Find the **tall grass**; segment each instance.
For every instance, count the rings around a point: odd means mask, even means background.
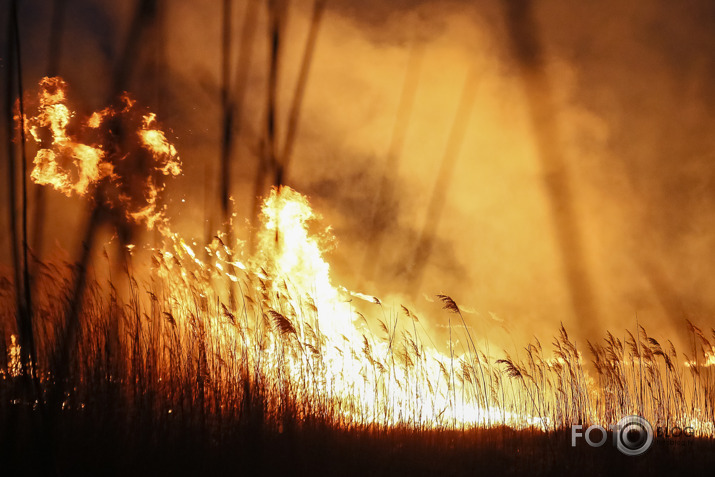
[[[72,269],[62,264],[44,263],[38,266],[35,331],[38,350],[37,366],[46,398],[61,396],[60,401],[45,403],[57,412],[79,410],[101,414],[108,402],[116,403],[131,423],[160,423],[167,419],[185,420],[215,438],[238,424],[280,432],[317,421],[336,428],[353,429],[488,427],[502,424],[551,432],[569,428],[573,424],[613,424],[625,415],[640,414],[655,424],[695,428],[699,436],[714,436],[715,377],[712,340],[700,327],[686,322],[692,349],[679,354],[671,341],[661,344],[641,326],[634,332],[626,330],[622,340],[609,331],[600,342],[586,343],[593,363],[588,363],[581,349],[562,325],[548,350],[537,339],[516,356],[506,352],[498,358],[480,349],[454,300],[442,294],[451,336],[449,358],[436,352],[418,317],[407,308],[386,311],[377,299],[371,313],[352,311],[363,332],[361,342],[353,343],[345,336],[336,340],[320,328],[325,316],[313,297],[298,290],[287,277],[271,275],[268,271],[243,272],[236,284],[242,294],[232,306],[205,268],[198,267],[188,256],[153,252],[151,272],[135,273],[130,262],[114,281],[88,283],[69,363],[52,363],[52,351],[61,334],[63,317],[72,303]],[[3,280],[1,327],[4,331],[3,394],[11,393],[20,375],[9,335],[15,335],[12,281]],[[460,316],[461,327],[451,322],[452,314]],[[347,363],[361,363],[359,369],[349,369]],[[63,393],[49,392],[59,386]],[[69,366],[63,373],[56,366]]]

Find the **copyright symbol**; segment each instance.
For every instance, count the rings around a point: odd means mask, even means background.
[[[633,456],[641,455],[649,449],[653,441],[653,429],[649,422],[645,419],[639,416],[631,415],[622,418],[615,427],[616,433],[616,445],[619,451],[626,455]]]

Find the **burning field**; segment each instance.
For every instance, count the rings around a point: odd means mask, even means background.
[[[703,2],[675,12],[665,5],[623,7],[606,2],[620,18],[603,27],[604,13],[564,2],[496,1],[477,6],[465,1],[366,2],[223,0],[202,8],[189,1],[138,0],[134,2],[4,0],[2,49],[4,218],[0,257],[0,462],[3,475],[193,475],[197,474],[328,475],[571,475],[705,473],[715,468],[715,286],[709,259],[715,251],[713,137],[715,89],[700,77],[715,69],[712,7]],[[559,18],[581,18],[604,36],[589,41],[571,27],[553,29]],[[654,40],[653,24],[673,35],[668,47]],[[635,81],[639,66],[650,74],[648,86]]]

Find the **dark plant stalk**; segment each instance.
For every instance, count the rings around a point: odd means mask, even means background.
[[[276,166],[274,185],[279,186],[286,183],[287,172],[292,158],[293,150],[299,122],[301,108],[307,83],[308,77],[314,54],[316,42],[321,21],[325,8],[327,0],[315,0],[313,10],[310,27],[306,43],[299,73],[289,113],[285,142],[281,156],[280,161]]]
[[[233,138],[239,136],[241,132],[243,107],[248,76],[250,69],[253,51],[254,51],[253,45],[257,21],[258,9],[260,2],[253,1],[249,1],[244,14],[243,23],[241,29],[241,37],[240,46],[235,67],[234,80],[229,97],[232,105],[233,117],[231,134],[229,135],[228,152],[230,157],[234,143]]]
[[[380,261],[382,242],[384,235],[380,222],[385,206],[391,204],[393,197],[391,184],[397,172],[409,122],[416,95],[420,70],[425,48],[414,40],[411,48],[395,121],[380,184],[373,202],[371,223],[368,229],[369,236],[367,240],[368,248],[362,267],[361,279],[371,279],[375,274]]]
[[[449,339],[450,357],[450,379],[451,381],[450,386],[452,387],[453,395],[453,410],[456,414],[456,389],[454,375],[454,359],[453,346],[452,333],[451,318],[451,314],[448,314]],[[454,417],[451,422],[454,426]]]
[[[229,225],[230,215],[229,200],[230,202],[233,155],[236,142],[235,138],[239,137],[241,133],[243,106],[247,81],[253,50],[253,41],[259,4],[261,2],[249,1],[246,7],[241,32],[241,40],[233,80],[233,85],[229,88],[230,76],[228,69],[230,65],[230,48],[226,43],[230,38],[230,34],[224,33],[224,44],[222,70],[223,83],[222,94],[224,106],[221,164],[219,179],[221,185],[219,190],[224,223],[227,227],[229,242],[232,242],[232,229]],[[224,18],[224,28],[228,29],[229,25]],[[230,7],[224,4],[227,14]]]
[[[18,17],[16,4],[15,0],[13,11],[13,17],[15,39],[14,44],[16,52],[15,56],[17,68],[18,110],[20,138],[21,176],[21,205],[22,209],[21,222],[22,254],[22,269],[25,313],[24,322],[25,327],[23,341],[28,348],[28,355],[29,375],[34,378],[34,371],[36,360],[36,355],[33,326],[33,315],[28,257],[27,184],[27,171],[26,148],[24,121],[24,105],[22,79],[22,68]]]
[[[16,63],[15,56],[17,51],[14,47],[15,37],[15,18],[16,0],[10,2],[10,13],[8,17],[7,34],[7,51],[8,65],[5,69],[6,73],[5,82],[6,86],[5,91],[7,147],[8,172],[6,177],[8,182],[7,187],[9,203],[9,229],[14,278],[14,283],[16,298],[16,317],[19,334],[24,328],[23,324],[25,312],[22,287],[24,282],[22,278],[22,266],[19,239],[18,234],[16,168],[16,151],[13,107],[14,99],[14,85],[15,79],[13,67]]]
[[[220,170],[219,181],[220,185],[219,189],[222,218],[222,226],[226,228],[226,232],[229,244],[233,245],[233,232],[230,222],[230,212],[229,202],[231,186],[231,172],[233,126],[235,107],[230,89],[231,76],[230,71],[231,61],[232,19],[232,0],[224,0],[222,4],[222,48],[221,87],[222,123],[223,135],[221,145]],[[235,310],[236,298],[236,289],[235,285],[229,285],[231,307]],[[231,275],[235,273],[234,267],[230,265],[228,270]],[[211,239],[208,234],[206,239]]]
[[[222,56],[221,69],[221,90],[222,124],[223,136],[222,138],[221,149],[220,199],[224,222],[228,219],[229,211],[230,179],[231,175],[230,164],[230,147],[232,135],[233,111],[234,111],[229,92],[231,53],[231,43],[232,33],[231,28],[232,0],[223,0],[222,5],[222,45],[221,52]]]
[[[36,402],[39,410],[38,416],[39,446],[47,457],[45,472],[50,475],[55,473],[53,453],[45,425],[48,418],[39,379],[36,373],[39,360],[37,354],[34,333],[30,270],[28,260],[27,193],[27,173],[24,120],[24,93],[22,85],[22,72],[21,49],[17,0],[13,0],[10,5],[8,36],[8,53],[6,103],[8,115],[8,150],[11,235],[13,262],[15,270],[15,284],[17,308],[16,315],[21,346],[20,350],[23,382],[28,391],[27,396],[30,400]],[[15,167],[14,120],[12,101],[13,91],[13,72],[17,73],[15,78],[18,94],[18,117],[21,163],[21,236],[17,235],[16,172]],[[18,241],[21,241],[22,250],[21,254]]]
[[[640,329],[638,323],[638,318],[636,313],[636,332],[635,336],[636,346],[638,356],[639,364],[639,414],[644,416],[643,399],[643,353],[641,349],[640,340]]]
[[[127,41],[119,58],[114,74],[113,82],[110,92],[110,101],[114,100],[118,94],[125,90],[128,82],[134,71],[138,52],[145,41],[145,33],[147,29],[154,21],[156,17],[158,0],[139,0],[136,7],[127,37]]]
[[[419,291],[426,264],[431,253],[435,236],[438,230],[439,221],[441,216],[456,162],[465,136],[477,90],[479,80],[475,66],[471,66],[465,80],[454,120],[429,203],[424,224],[413,255],[409,285],[409,291],[414,297]]]
[[[52,13],[48,49],[48,64],[46,74],[50,77],[58,75],[61,56],[62,46],[61,38],[64,27],[65,13],[67,0],[53,0]],[[43,256],[44,240],[44,231],[46,207],[45,187],[34,187],[32,230],[31,236],[32,242],[32,252],[36,260],[41,260]]]
[[[36,357],[32,319],[31,297],[28,264],[27,221],[27,194],[26,183],[23,110],[19,28],[17,12],[17,0],[13,0],[10,5],[8,36],[8,58],[6,100],[7,111],[8,157],[8,190],[9,194],[11,249],[15,279],[16,305],[16,318],[21,347],[21,361],[24,375],[31,381],[34,388],[38,384],[34,378],[34,371],[37,361]],[[21,204],[22,210],[19,225],[17,214],[17,189],[16,150],[14,138],[13,88],[16,82],[19,93],[18,111],[22,161],[21,183]],[[18,226],[21,230],[18,237]]]
[[[583,233],[575,208],[573,189],[568,172],[568,159],[560,149],[561,139],[552,84],[546,72],[544,48],[536,15],[536,0],[502,0],[508,35],[513,56],[519,69],[531,121],[535,134],[535,141],[544,176],[544,183],[551,212],[554,237],[561,254],[561,260],[574,314],[578,316],[584,333],[593,333],[598,323],[597,305],[593,295],[582,237]]]
[[[271,169],[275,170],[277,163],[277,139],[276,135],[277,115],[277,88],[279,75],[281,38],[285,5],[284,0],[269,0],[268,5],[269,20],[268,25],[269,56],[268,60],[268,81],[266,93],[266,113],[265,136],[254,182],[253,203],[251,219],[255,222],[258,218],[261,201],[261,197],[266,180],[266,175]],[[280,231],[276,230],[276,242]],[[251,247],[255,246],[252,236]]]
[[[269,7],[270,20],[269,25],[269,63],[267,97],[266,136],[266,152],[265,160],[270,167],[275,167],[277,160],[277,136],[276,132],[277,124],[277,90],[279,75],[279,68],[280,64],[279,59],[281,43],[282,15],[283,2],[280,0],[269,0]]]
[[[87,270],[93,249],[94,239],[99,228],[100,223],[101,207],[94,205],[92,209],[92,213],[89,219],[81,245],[81,249],[74,270],[74,281],[64,322],[56,344],[57,348],[54,354],[54,366],[58,387],[62,387],[64,378],[68,375],[69,371],[71,354],[79,326],[79,320],[85,295],[87,279]]]
[[[86,227],[79,254],[75,267],[74,281],[65,317],[65,322],[61,325],[60,334],[53,353],[53,367],[57,377],[58,390],[64,385],[63,378],[67,377],[69,372],[71,353],[79,325],[79,318],[82,312],[87,280],[87,270],[93,251],[95,238],[102,221],[103,207],[102,192],[101,188],[96,190],[91,214]],[[131,76],[145,32],[155,19],[157,10],[157,0],[139,0],[136,7],[126,43],[115,68],[112,88],[107,103],[110,104],[124,89]],[[54,405],[58,404],[62,394],[58,392],[50,402]]]

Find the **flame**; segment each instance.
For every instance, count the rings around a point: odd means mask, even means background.
[[[143,116],[142,128],[139,133],[145,147],[149,149],[156,157],[160,157],[164,159],[158,170],[165,175],[171,175],[175,176],[181,173],[181,169],[176,149],[166,138],[164,132],[157,128],[156,121],[156,116],[153,112]]]
[[[159,205],[158,198],[165,186],[164,177],[180,175],[181,165],[175,146],[169,142],[164,131],[159,127],[154,113],[140,111],[133,99],[125,92],[120,98],[118,105],[94,112],[84,119],[68,106],[66,82],[58,77],[41,79],[38,93],[36,114],[25,118],[25,130],[38,146],[31,177],[38,185],[49,185],[66,195],[97,195],[101,206],[123,212],[126,219],[133,223],[144,223],[149,229],[165,225],[164,211]],[[115,125],[120,123],[131,132],[126,137],[120,137]]]
[[[158,200],[168,178],[182,173],[177,151],[158,124],[154,113],[144,111],[125,93],[116,107],[110,106],[83,119],[67,105],[66,84],[59,77],[41,80],[36,114],[25,121],[28,133],[38,145],[32,177],[37,184],[49,185],[68,196],[75,194],[97,201],[96,205],[122,212],[126,220],[159,229],[164,240],[160,248],[153,249],[149,283],[157,284],[163,298],[147,290],[172,328],[169,346],[191,346],[208,341],[221,361],[233,358],[242,371],[240,378],[274,392],[264,405],[280,408],[280,400],[289,395],[293,402],[306,403],[296,411],[306,413],[328,409],[342,423],[389,426],[407,424],[420,427],[499,425],[545,429],[575,422],[592,422],[609,415],[594,380],[583,370],[584,358],[563,329],[554,343],[554,357],[543,356],[540,343],[527,347],[528,362],[500,359],[477,350],[465,321],[456,325],[449,321],[450,341],[437,346],[419,327],[417,315],[403,306],[401,314],[386,308],[378,298],[333,284],[330,266],[324,257],[329,229],[322,236],[311,233],[311,226],[320,220],[305,196],[288,187],[273,188],[262,206],[256,253],[248,254],[239,243],[226,243],[227,236],[219,232],[205,248],[171,231]],[[647,372],[656,373],[655,351],[642,355],[634,341],[631,355],[612,339],[615,352],[604,367],[608,376],[635,395],[635,384],[627,382],[625,368],[645,367]],[[11,336],[10,371],[19,373],[20,348]],[[447,296],[439,295],[451,316],[461,315],[462,310]],[[703,368],[715,364],[715,347],[704,352]],[[120,121],[130,133],[122,137],[113,132],[115,121]],[[158,372],[171,376],[171,361],[157,364]],[[634,403],[616,398],[622,409],[632,414]],[[373,316],[369,322],[359,307],[372,307]],[[668,371],[671,358],[658,349]],[[572,403],[564,392],[563,382],[570,386]],[[675,372],[675,389],[680,390],[680,376]],[[458,329],[465,343],[451,337]],[[684,364],[697,372],[694,360]],[[607,395],[613,391],[599,380]]]
[[[60,78],[44,78],[40,83],[39,105],[38,112],[34,117],[26,119],[26,130],[37,143],[46,146],[39,149],[34,161],[35,166],[30,177],[38,184],[51,186],[69,196],[73,193],[82,195],[86,194],[90,185],[112,174],[112,164],[102,163],[104,152],[99,148],[74,141],[66,131],[70,121],[75,115],[66,105],[65,89],[67,84]],[[49,129],[51,137],[49,142],[42,137],[41,128]]]
[[[244,317],[252,310],[257,314],[257,322],[240,329],[240,341],[253,352],[246,356],[248,368],[264,366],[268,373],[281,368],[293,386],[300,387],[308,374],[315,381],[304,390],[306,402],[339,402],[345,422],[369,422],[382,425],[394,425],[407,422],[422,426],[435,426],[458,422],[473,425],[499,422],[516,426],[544,426],[549,420],[524,413],[519,414],[494,406],[487,406],[463,390],[455,392],[456,386],[469,387],[468,382],[461,385],[447,378],[450,357],[420,342],[416,329],[400,332],[409,339],[398,344],[396,316],[387,316],[380,300],[373,296],[347,290],[332,283],[329,264],[324,257],[325,249],[331,242],[310,233],[310,226],[321,218],[312,209],[307,197],[287,186],[272,190],[262,205],[261,226],[257,233],[258,253],[243,259],[238,258],[243,252],[224,244],[221,233],[205,250],[208,260],[199,259],[196,249],[178,234],[170,234],[165,248],[155,250],[155,263],[165,289],[179,302],[186,296],[185,309],[191,309],[196,296],[209,301],[228,298],[216,296],[217,291],[238,284],[242,293]],[[372,331],[365,318],[353,306],[351,297],[358,297],[381,311],[384,334],[379,337]],[[226,342],[229,349],[237,338],[225,331],[215,333],[213,339]],[[454,361],[462,367],[468,359],[466,353],[455,353]],[[266,329],[276,329],[278,336],[265,334]],[[193,320],[190,315],[188,320],[174,320],[180,325]],[[405,320],[417,320],[411,313]],[[225,307],[223,313],[233,316]]]
[[[331,285],[329,265],[323,258],[323,252],[317,240],[308,233],[308,223],[320,218],[314,214],[306,197],[286,186],[272,190],[262,207],[263,228],[259,235],[259,252],[257,263],[273,262],[279,275],[288,277],[295,286],[306,292],[311,291],[317,305],[333,307],[339,303],[337,290]],[[342,326],[340,331],[346,331],[346,327]]]
[[[699,362],[694,359],[684,361],[685,366],[689,368],[704,367],[708,367],[715,366],[715,346],[711,346],[710,349],[703,350],[703,356],[704,360]]]
[[[15,377],[19,376],[22,372],[21,353],[21,349],[16,337],[13,333],[10,337],[11,341],[11,344],[8,350],[8,372],[10,376]]]
[[[189,311],[197,301],[227,300],[227,291],[237,286],[243,291],[244,315],[252,308],[258,321],[238,329],[241,343],[251,351],[245,358],[266,375],[283,370],[276,383],[286,379],[302,391],[305,402],[339,403],[341,419],[354,422],[360,420],[387,425],[405,422],[422,425],[461,421],[475,424],[495,421],[537,423],[528,415],[518,416],[497,407],[486,406],[462,392],[454,392],[456,383],[445,377],[451,358],[466,360],[466,354],[450,357],[420,343],[416,329],[401,332],[409,338],[398,345],[396,317],[386,315],[379,299],[332,284],[329,264],[324,258],[324,244],[331,240],[311,234],[308,227],[321,219],[312,209],[307,198],[289,187],[274,188],[263,203],[257,253],[247,257],[239,247],[223,243],[221,234],[205,249],[207,260],[200,259],[196,249],[186,239],[170,231],[158,199],[166,178],[182,172],[176,148],[158,126],[155,113],[140,111],[132,97],[124,93],[118,106],[96,111],[83,119],[67,105],[66,84],[60,77],[41,80],[36,114],[25,120],[27,131],[38,145],[31,178],[39,185],[49,185],[66,195],[86,196],[101,206],[122,212],[128,221],[158,228],[166,241],[162,249],[155,250],[154,263],[163,287],[171,293],[173,307]],[[353,296],[380,308],[382,333],[378,339],[363,316],[352,307]],[[195,314],[169,313],[171,325],[196,330]],[[236,341],[235,332],[213,330],[213,338],[230,349]],[[117,136],[112,125],[121,120],[130,137]],[[141,168],[146,156],[151,167]],[[235,316],[226,307],[222,313]],[[266,333],[271,328],[277,335]]]
[[[445,419],[457,420],[457,407],[462,421],[481,422],[507,415],[503,409],[485,407],[453,391],[454,383],[439,385],[450,358],[433,349],[419,345],[416,329],[406,334],[413,340],[411,349],[403,342],[400,348],[394,338],[398,323],[386,314],[379,299],[333,285],[321,241],[309,232],[309,225],[319,220],[305,196],[288,187],[272,190],[262,206],[262,226],[258,233],[259,251],[252,256],[239,258],[244,252],[222,242],[221,235],[205,249],[209,259],[201,260],[193,247],[180,235],[170,232],[157,200],[164,187],[162,179],[182,172],[176,148],[158,126],[154,112],[140,113],[135,101],[125,93],[117,106],[97,111],[82,119],[68,105],[65,82],[59,78],[44,78],[40,84],[37,113],[25,120],[27,130],[38,146],[32,178],[38,184],[51,186],[68,196],[74,194],[102,201],[99,205],[122,211],[128,220],[151,228],[158,225],[167,243],[154,257],[161,280],[176,302],[188,310],[197,297],[206,301],[237,284],[244,292],[244,300],[258,304],[254,335],[241,330],[241,341],[255,352],[248,357],[256,364],[285,369],[291,383],[304,383],[306,369],[312,369],[314,380],[304,399],[316,402],[340,402],[344,419],[353,420],[369,415],[372,422],[384,424],[402,422],[438,423]],[[351,296],[362,298],[381,309],[384,336],[376,338],[362,315],[352,308]],[[120,121],[134,128],[136,145],[113,133],[112,122]],[[132,157],[149,154],[151,167],[143,170]],[[172,316],[171,321],[179,326],[196,326],[193,315],[177,320]],[[285,349],[286,340],[301,352],[289,354],[277,352]],[[266,325],[279,331],[279,337],[264,336]],[[231,335],[217,332],[216,339],[231,341]]]

